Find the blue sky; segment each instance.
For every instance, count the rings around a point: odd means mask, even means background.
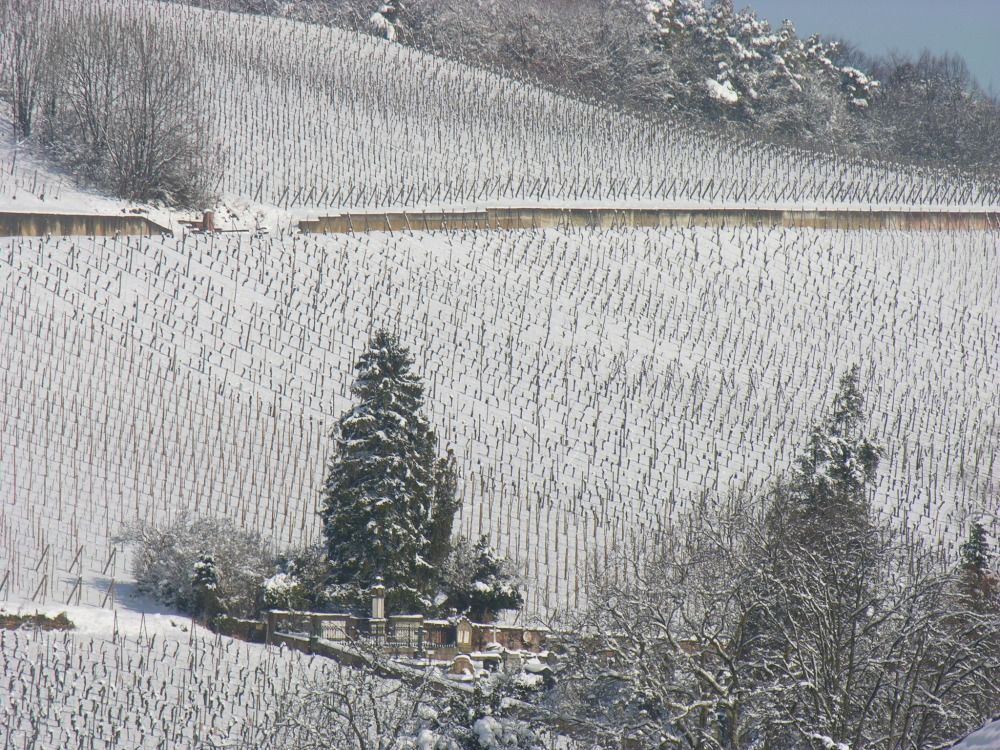
[[[926,47],[936,53],[953,52],[963,55],[973,73],[984,87],[993,85],[995,93],[1000,93],[1000,0],[734,0],[734,6],[739,9],[748,5],[775,25],[790,18],[801,37],[815,33],[846,38],[871,54],[883,54],[891,50],[917,53]]]

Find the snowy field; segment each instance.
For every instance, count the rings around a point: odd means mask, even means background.
[[[455,447],[462,471],[462,530],[470,536],[485,533],[522,562],[530,583],[526,615],[546,616],[581,602],[583,562],[635,530],[658,528],[703,488],[720,492],[745,484],[754,487],[786,470],[841,373],[857,361],[870,396],[871,426],[889,450],[879,480],[878,505],[913,528],[951,541],[964,532],[963,520],[996,498],[1000,321],[997,234],[648,229],[623,231],[416,233],[256,240],[245,237],[5,240],[0,245],[0,390],[5,394],[0,413],[0,555],[10,563],[1,597],[107,605],[116,597],[110,582],[129,580],[124,558],[110,541],[125,521],[170,518],[182,509],[233,517],[284,547],[317,540],[316,507],[336,417],[348,406],[353,363],[374,326],[389,326],[411,346],[427,384],[430,415],[442,441]]]
[[[908,173],[857,161],[828,158],[701,135],[678,123],[655,123],[606,111],[372,37],[260,16],[214,15],[193,11],[187,14],[173,12],[160,23],[175,32],[208,81],[234,82],[203,97],[211,106],[214,131],[221,144],[222,194],[280,207],[388,207],[596,201],[636,204],[821,204],[988,205],[998,203],[997,191],[932,173]]]
[[[997,206],[1000,190],[930,170],[906,170],[845,157],[823,156],[697,132],[681,122],[655,122],[604,110],[372,37],[270,17],[210,12],[177,4],[120,0],[98,5],[113,9],[123,24],[141,16],[152,18],[177,54],[192,61],[219,168],[217,189],[227,208],[218,215],[224,224],[253,229],[257,222],[274,229],[330,210],[501,205],[601,205],[878,206]],[[0,160],[0,205],[36,203],[38,211],[67,195],[67,178],[18,167],[10,152]],[[75,16],[96,0],[43,0],[52,12]]]
[[[182,617],[145,611],[150,602],[139,600],[113,611],[85,606],[40,608],[53,615],[64,610],[75,626],[72,631],[0,630],[0,746],[7,749],[82,750],[171,750],[175,748],[286,750],[276,727],[290,725],[289,715],[314,690],[336,688],[348,695],[378,695],[373,705],[359,699],[355,706],[354,725],[367,734],[365,748],[389,748],[392,739],[384,734],[385,726],[403,725],[401,734],[412,738],[414,722],[405,723],[415,700],[427,706],[430,694],[401,690],[398,682],[369,674],[362,678],[354,670],[327,659],[220,637]],[[324,722],[326,734],[308,747],[359,748],[345,720]],[[0,601],[0,615],[18,611],[18,607]],[[569,744],[551,738],[547,746],[569,748]],[[383,735],[376,735],[374,720],[382,722]]]
[[[211,748],[254,747],[263,737],[262,729],[273,717],[289,687],[330,667],[329,661],[219,637],[181,617],[137,612],[124,607],[115,612],[85,607],[68,607],[75,631],[0,630],[0,673],[4,678],[0,693],[0,738],[5,748],[47,748],[65,750],[76,748],[125,749],[190,747]],[[0,611],[17,611],[7,604]]]

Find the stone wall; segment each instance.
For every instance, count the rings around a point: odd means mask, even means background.
[[[103,236],[126,235],[148,235],[170,233],[169,229],[159,225],[142,216],[130,214],[116,215],[91,215],[0,212],[0,236]]]
[[[691,227],[750,226],[852,230],[865,229],[892,229],[912,231],[969,230],[985,230],[1000,229],[1000,211],[806,210],[731,208],[677,209],[511,207],[469,211],[448,211],[364,213],[345,213],[299,222],[299,230],[306,233],[337,233],[377,231],[497,229],[501,230],[573,227]]]

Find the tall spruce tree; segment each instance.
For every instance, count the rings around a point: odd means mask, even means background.
[[[864,414],[864,397],[859,386],[859,369],[856,364],[841,378],[831,413],[823,423],[812,430],[805,450],[795,461],[789,488],[797,514],[807,526],[814,526],[818,532],[827,534],[830,530],[847,527],[856,530],[868,526],[870,519],[868,489],[875,476],[883,450],[881,446],[863,433]]]
[[[434,501],[428,528],[429,546],[427,559],[435,571],[439,571],[451,550],[451,540],[455,518],[460,502],[457,493],[457,462],[453,450],[449,448],[446,455],[438,459],[435,471],[435,484]]]
[[[391,606],[417,606],[436,579],[434,563],[441,557],[434,544],[449,540],[454,512],[454,489],[447,486],[454,474],[454,460],[440,465],[436,458],[436,437],[423,413],[424,391],[420,378],[411,371],[413,359],[394,335],[382,330],[376,332],[356,365],[356,379],[351,389],[357,404],[341,416],[336,432],[336,451],[329,468],[323,492],[321,515],[334,582],[359,591],[382,579]],[[436,509],[436,497],[450,494],[448,508]]]
[[[751,633],[751,641],[761,650],[757,657],[775,666],[775,685],[795,703],[800,726],[808,735],[832,737],[832,742],[855,747],[851,728],[862,725],[867,707],[848,701],[849,694],[868,695],[877,692],[882,673],[870,671],[861,655],[873,650],[883,615],[876,606],[890,556],[887,538],[871,510],[869,496],[883,449],[864,433],[864,397],[859,387],[859,369],[855,366],[841,380],[829,416],[811,431],[805,450],[796,459],[788,483],[777,487],[767,516],[768,531],[761,577],[757,582],[761,613]],[[768,747],[794,745],[786,725],[769,728]]]
[[[959,574],[961,589],[970,600],[974,609],[980,613],[989,612],[995,613],[1000,605],[1000,580],[990,566],[994,555],[984,527],[980,522],[972,522],[968,538],[960,547],[960,556],[961,562]]]

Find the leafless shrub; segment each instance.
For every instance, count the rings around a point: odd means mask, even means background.
[[[198,206],[210,201],[217,167],[207,131],[192,61],[180,53],[165,32],[151,20],[110,5],[42,0],[0,0],[0,93],[11,101],[17,138],[35,136],[38,144],[82,179],[121,198],[136,201],[159,201],[171,205]]]
[[[411,687],[402,682],[381,677],[371,668],[354,668],[335,664],[321,677],[307,679],[291,688],[280,698],[282,707],[270,731],[269,739],[263,746],[265,750],[323,750],[336,747],[345,750],[388,750],[405,746],[402,740],[415,734],[418,723],[418,713],[424,694],[423,686]]]
[[[29,0],[0,0],[0,95],[9,99],[12,111],[16,138],[25,139],[31,135],[34,114],[51,70],[50,61],[53,26],[51,16],[44,4]]]
[[[261,587],[272,566],[272,558],[259,536],[238,527],[230,519],[197,518],[182,514],[171,523],[164,525],[137,524],[126,527],[116,540],[133,546],[133,575],[141,591],[193,615],[202,615],[204,607],[203,598],[197,587],[195,577],[196,565],[207,556],[213,560],[216,580],[212,605],[221,611],[232,616],[250,616],[255,612]]]
[[[119,16],[103,8],[90,8],[61,35],[62,56],[59,74],[60,103],[56,144],[64,159],[88,179],[127,200],[156,200],[171,204],[194,205],[206,200],[211,187],[212,161],[195,92],[194,71],[186,60],[171,50],[168,41],[152,22],[135,17]]]
[[[795,529],[773,522],[782,501],[779,493],[764,499],[741,495],[721,501],[707,499],[660,539],[641,537],[619,551],[613,562],[594,571],[591,608],[573,627],[580,634],[570,652],[577,655],[562,687],[565,702],[584,704],[588,713],[620,727],[624,736],[654,744],[654,737],[670,736],[676,747],[746,747],[765,738],[768,747],[830,747],[836,745],[901,750],[940,746],[985,721],[998,697],[1000,613],[978,610],[962,588],[960,573],[939,552],[911,541],[884,523],[847,532],[825,545],[800,541]]]

